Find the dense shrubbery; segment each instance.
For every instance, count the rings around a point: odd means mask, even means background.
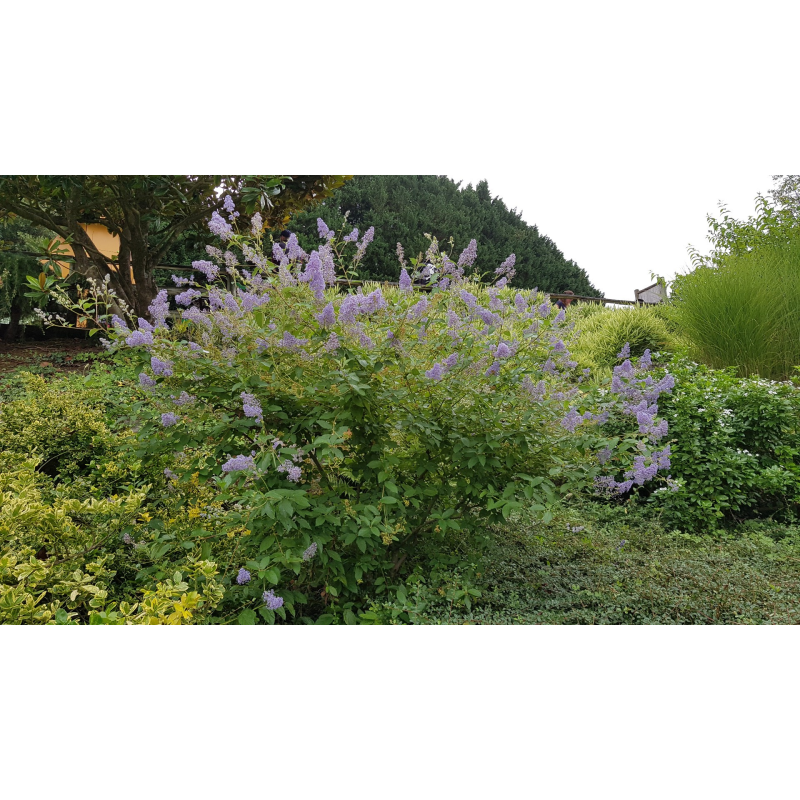
[[[709,530],[724,522],[751,517],[777,516],[792,519],[800,508],[800,388],[790,384],[735,377],[736,370],[715,371],[687,362],[679,362],[672,367],[679,389],[662,405],[662,413],[669,422],[672,444],[672,473],[680,482],[680,490],[673,492],[656,492],[652,498],[663,510],[664,518],[672,524],[688,529]]]
[[[505,575],[514,537],[527,549],[532,535],[558,538],[552,526],[567,523],[570,542],[584,527],[581,508],[616,519],[648,513],[683,543],[751,516],[794,520],[800,498],[800,393],[797,388],[708,370],[665,353],[676,336],[667,314],[649,309],[615,312],[577,307],[559,314],[542,295],[508,288],[514,257],[499,266],[494,287],[463,276],[475,255],[474,242],[457,259],[432,240],[426,260],[437,268],[437,282],[430,292],[413,291],[413,275],[403,274],[398,289],[369,285],[342,295],[332,285],[334,274],[352,274],[371,239],[371,231],[338,238],[320,221],[321,248],[305,254],[294,239],[266,257],[258,224],[246,235],[216,214],[210,225],[227,245],[194,267],[209,280],[198,286],[181,278],[180,315],[169,323],[166,292],[151,305],[151,321],[115,319],[107,362],[88,377],[52,382],[24,375],[0,410],[0,622],[79,623],[431,622],[470,619],[497,621],[505,603],[508,619],[530,620],[533,609]],[[730,617],[690,598],[649,602],[635,587],[620,587],[620,608],[593,610],[614,588],[586,579],[555,540],[544,549],[575,586],[550,585],[551,567],[532,570],[542,591],[571,591],[562,615],[542,600],[533,616],[544,621],[713,621]],[[735,611],[742,619],[762,619],[749,600]]]

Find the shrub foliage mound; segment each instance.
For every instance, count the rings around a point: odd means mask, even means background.
[[[208,281],[190,286],[177,298],[185,310],[170,328],[164,294],[152,305],[153,324],[141,319],[136,330],[115,318],[116,347],[131,348],[141,357],[140,381],[151,399],[137,408],[141,458],[161,464],[172,491],[179,493],[194,480],[215,489],[213,503],[196,510],[195,540],[211,545],[216,535],[236,540],[227,557],[233,571],[232,588],[243,621],[254,621],[256,608],[267,622],[299,612],[354,621],[359,596],[399,585],[404,563],[423,542],[456,538],[466,545],[525,504],[541,514],[555,493],[586,488],[607,471],[596,455],[623,442],[604,435],[601,427],[615,403],[632,417],[631,394],[604,400],[594,391],[580,391],[573,361],[564,343],[567,319],[538,294],[516,292],[505,285],[513,273],[513,255],[497,268],[497,285],[483,289],[463,274],[477,256],[474,242],[455,260],[431,242],[427,259],[435,263],[439,281],[430,293],[416,293],[405,270],[396,290],[368,286],[344,296],[331,287],[336,274],[358,264],[373,234],[354,231],[338,239],[320,219],[321,248],[306,254],[292,237],[285,252],[274,246],[275,271],[263,252],[259,225],[244,235],[219,216],[210,223],[229,249],[210,248],[211,260],[193,265]],[[655,407],[637,429],[631,424],[618,460],[607,463],[642,484],[669,467],[668,450],[656,452]],[[215,533],[209,522],[222,514],[225,529]],[[233,285],[230,291],[214,281],[225,272]],[[617,486],[615,476],[605,475],[605,487]],[[628,360],[626,378],[634,381],[634,369]],[[239,251],[253,266],[241,267]]]
[[[607,309],[599,310],[597,306],[591,307],[587,305],[583,307],[575,326],[576,335],[572,350],[577,361],[584,367],[610,369],[618,363],[617,353],[628,343],[631,356],[641,357],[647,349],[653,352],[673,352],[677,346],[676,340],[658,311],[652,307],[643,306],[620,310]]]

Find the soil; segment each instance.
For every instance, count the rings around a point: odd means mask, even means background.
[[[0,340],[0,374],[10,373],[20,368],[32,368],[36,371],[52,371],[65,373],[86,372],[91,368],[92,360],[84,360],[85,355],[102,353],[103,349],[95,340],[69,338],[20,343],[7,343]]]

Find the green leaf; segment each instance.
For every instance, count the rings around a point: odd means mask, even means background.
[[[277,585],[280,580],[280,572],[275,566],[263,572],[263,577],[273,585]]]
[[[239,614],[237,618],[238,624],[243,625],[254,625],[257,623],[256,614],[252,609],[245,609]]]

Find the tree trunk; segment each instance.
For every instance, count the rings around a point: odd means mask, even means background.
[[[3,340],[10,343],[15,341],[19,330],[22,313],[21,308],[16,301],[12,301],[10,312],[10,321]]]

